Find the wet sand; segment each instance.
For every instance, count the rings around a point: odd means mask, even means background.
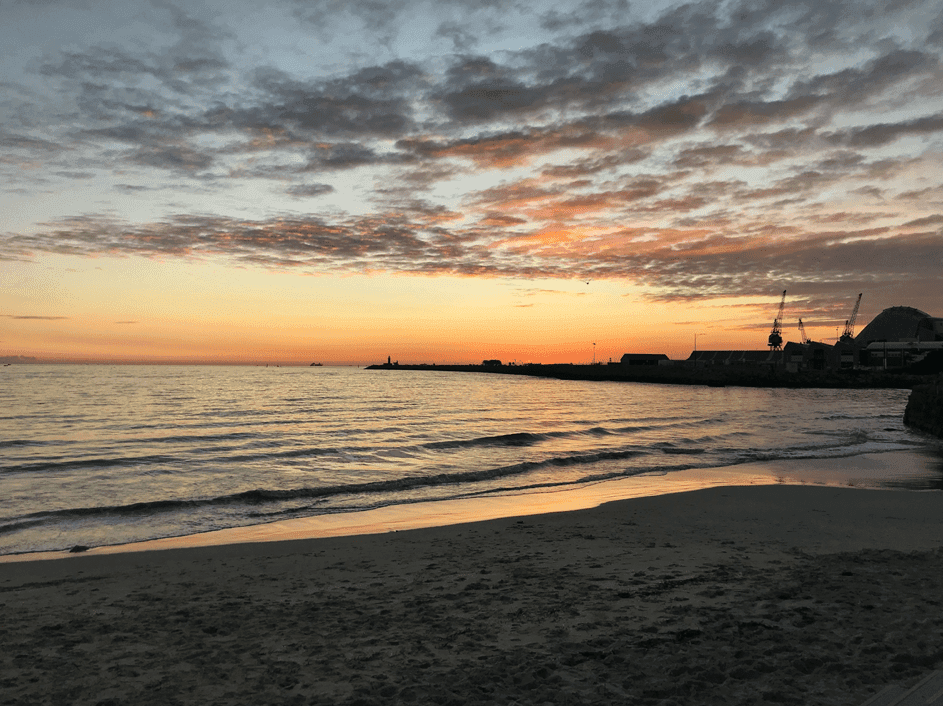
[[[890,682],[907,686],[943,663],[943,494],[796,486],[719,487],[617,502],[593,509],[381,534],[71,557],[66,559],[0,564],[0,703],[141,704],[473,703],[784,704],[858,704]]]

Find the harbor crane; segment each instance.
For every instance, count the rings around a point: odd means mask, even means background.
[[[801,318],[799,318],[798,323],[798,328],[800,333],[801,341],[803,345],[807,345],[810,343],[810,339],[808,337],[803,323]]]
[[[838,340],[844,343],[851,343],[854,339],[854,328],[859,309],[862,293],[859,294],[850,317],[845,323],[845,328]]]
[[[782,292],[782,298],[779,306],[777,315],[774,320],[772,330],[768,339],[768,345],[771,351],[777,351],[782,349],[783,338],[782,337],[782,320],[785,302],[786,290]]]

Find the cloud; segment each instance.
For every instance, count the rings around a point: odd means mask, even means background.
[[[313,172],[349,169],[364,166],[387,164],[398,164],[407,163],[414,160],[410,155],[396,152],[380,152],[364,144],[353,142],[344,142],[340,143],[319,143],[311,146],[307,163],[297,171],[304,172]]]
[[[316,184],[304,184],[294,185],[287,188],[286,192],[292,196],[300,198],[309,197],[317,197],[335,191],[334,187],[328,184],[314,183]]]
[[[917,227],[936,226],[935,225],[943,226],[943,215],[937,214],[934,215],[910,221],[903,224],[902,227],[906,228]]]
[[[62,145],[50,140],[32,137],[25,135],[13,133],[0,132],[0,147],[3,151],[12,150],[21,150],[29,152],[40,153],[55,154],[61,152],[64,148]]]
[[[52,316],[30,315],[17,315],[3,314],[2,317],[18,320],[45,320],[49,321],[64,320],[68,320],[70,317],[60,316]]]
[[[799,116],[804,115],[823,102],[822,98],[811,96],[805,96],[788,100],[760,101],[742,101],[726,104],[717,110],[710,121],[710,126],[718,129],[749,128],[780,122],[785,122]]]
[[[213,156],[194,149],[186,145],[155,145],[140,148],[132,152],[129,156],[131,161],[137,165],[162,169],[190,172],[204,171],[213,165]]]
[[[612,147],[614,139],[599,132],[576,125],[565,125],[554,128],[537,129],[529,131],[513,131],[453,140],[403,139],[395,144],[400,149],[426,159],[466,158],[483,168],[504,168],[528,164],[539,156],[561,150],[577,148],[587,149]]]
[[[894,123],[880,123],[832,133],[826,137],[835,143],[848,145],[852,147],[878,147],[889,144],[901,137],[912,135],[924,136],[943,131],[943,113]]]
[[[363,136],[395,136],[403,134],[411,128],[413,107],[407,95],[421,79],[422,73],[419,67],[402,61],[396,61],[385,65],[362,68],[346,76],[328,81],[300,81],[274,69],[261,69],[255,72],[253,84],[262,97],[251,104],[239,107],[222,105],[207,112],[203,118],[207,123],[219,127],[228,126],[247,131],[280,130],[289,129],[314,137]]]
[[[99,217],[62,222],[39,234],[8,239],[5,245],[21,254],[39,250],[82,255],[128,255],[211,259],[218,258],[275,269],[292,269],[314,272],[399,272],[412,274],[577,279],[622,279],[650,287],[654,299],[673,301],[739,296],[762,296],[784,287],[825,292],[837,297],[850,286],[893,287],[904,281],[938,285],[943,265],[943,236],[940,229],[913,233],[912,227],[939,224],[938,218],[926,223],[905,223],[901,228],[883,227],[837,230],[796,230],[788,237],[758,224],[731,235],[709,228],[644,228],[602,231],[587,238],[571,233],[563,241],[548,231],[536,231],[527,237],[507,237],[506,224],[480,222],[470,225],[455,216],[419,204],[396,215],[353,217],[331,222],[313,217],[281,217],[258,222],[211,216],[182,216],[138,227]],[[874,270],[873,262],[882,262],[881,270]]]
[[[502,0],[288,1],[268,8],[264,21],[235,4],[225,18],[199,2],[182,9],[161,2],[141,12],[147,32],[120,31],[106,44],[71,43],[34,60],[34,73],[12,77],[3,101],[0,167],[4,190],[35,199],[37,218],[0,237],[0,259],[22,259],[40,253],[229,259],[237,263],[310,271],[376,271],[509,277],[620,278],[647,284],[669,299],[766,291],[779,279],[799,278],[808,289],[868,281],[886,286],[910,266],[917,281],[938,281],[930,268],[943,200],[943,181],[934,177],[943,127],[941,14],[932,2],[888,3],[862,0],[852,13],[838,0],[734,0],[728,3],[632,4],[618,0],[531,4]],[[244,203],[254,180],[268,180],[265,204]],[[101,189],[89,212],[76,208],[78,189]],[[195,188],[208,195],[207,213],[185,211]]]

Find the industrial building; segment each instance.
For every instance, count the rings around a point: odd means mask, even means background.
[[[854,338],[854,352],[858,367],[885,369],[906,367],[918,363],[931,353],[943,350],[943,318],[933,317],[921,310],[910,307],[899,306],[885,309]]]
[[[620,364],[632,366],[647,365],[660,365],[669,364],[670,360],[666,354],[636,354],[626,353],[621,357]]]
[[[885,369],[907,367],[923,360],[931,353],[935,351],[943,351],[943,341],[922,341],[918,342],[885,341],[871,343],[861,350],[859,355],[860,365],[864,367]]]
[[[741,366],[778,368],[789,372],[828,371],[847,369],[890,369],[907,367],[918,363],[931,354],[942,355],[943,347],[943,318],[934,317],[914,307],[898,306],[885,309],[857,335],[853,335],[853,327],[862,295],[858,295],[852,315],[846,323],[844,332],[833,345],[808,339],[801,318],[798,323],[802,343],[788,342],[783,344],[782,325],[785,291],[768,340],[768,350],[732,351],[694,351],[686,362],[696,367],[721,366]]]
[[[898,342],[943,341],[943,319],[934,317],[920,310],[910,307],[899,306],[886,309],[867,325],[855,338],[855,345],[862,347],[877,341]]]

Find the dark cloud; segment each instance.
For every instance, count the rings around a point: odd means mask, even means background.
[[[282,217],[269,221],[247,221],[221,217],[186,215],[155,223],[135,226],[99,216],[73,218],[54,224],[45,233],[9,237],[3,246],[15,249],[14,256],[37,251],[90,256],[103,253],[155,257],[175,257],[202,258],[222,256],[235,261],[277,268],[301,267],[330,270],[382,268],[397,271],[421,270],[426,267],[435,270],[434,261],[449,262],[440,256],[451,248],[431,227],[436,223],[435,213],[426,218],[420,212],[415,219],[374,216],[330,222],[314,217],[300,218]]]
[[[926,203],[933,203],[943,200],[943,184],[938,186],[922,189],[910,190],[899,193],[895,198],[899,200]]]
[[[52,316],[30,315],[15,315],[5,314],[0,316],[7,318],[18,320],[42,320],[47,321],[66,320],[70,317],[62,316]]]
[[[269,69],[256,71],[254,86],[264,97],[253,105],[238,107],[217,106],[204,116],[207,123],[220,127],[227,126],[250,131],[291,129],[312,136],[361,135],[370,136],[399,136],[411,128],[413,107],[408,95],[420,80],[423,74],[418,66],[397,61],[383,66],[362,68],[345,77],[328,81],[298,81],[279,71]]]
[[[157,3],[169,21],[163,29],[171,40],[158,52],[144,51],[111,45],[64,51],[59,57],[47,59],[39,69],[41,75],[65,80],[80,89],[80,99],[86,109],[127,107],[126,98],[133,97],[158,105],[166,104],[166,97],[198,96],[227,82],[231,66],[222,53],[221,44],[229,35],[227,30],[209,25],[169,3]],[[144,78],[155,79],[160,88],[146,89],[141,87]],[[131,110],[148,112],[148,106],[139,106]],[[113,111],[102,110],[103,116]]]
[[[321,36],[328,36],[353,20],[359,25],[358,35],[369,34],[379,43],[387,47],[392,46],[397,38],[404,36],[415,39],[416,29],[410,22],[411,15],[418,12],[423,15],[454,16],[460,17],[464,25],[471,27],[473,31],[497,34],[502,30],[507,13],[523,9],[517,0],[429,0],[417,2],[409,2],[402,0],[323,0],[316,2],[305,0],[290,0],[296,17],[312,31]],[[441,32],[441,24],[434,37],[452,38],[447,32]]]
[[[605,171],[612,172],[623,166],[638,163],[651,155],[650,151],[634,148],[628,148],[612,154],[608,154],[600,157],[588,157],[577,160],[569,164],[547,166],[542,171],[543,175],[554,178],[578,178],[598,174]]]
[[[886,232],[875,238],[870,231],[858,232],[849,231],[816,234],[797,239],[770,241],[762,239],[753,242],[740,240],[706,239],[687,250],[684,267],[672,267],[667,259],[655,260],[648,267],[663,292],[658,298],[679,299],[741,294],[747,296],[768,294],[784,282],[797,292],[816,284],[822,291],[838,292],[852,288],[900,288],[901,281],[912,278],[925,284],[940,281],[939,271],[933,272],[943,261],[943,238],[939,234],[899,237]],[[879,272],[868,265],[874,262],[882,262],[883,266]],[[668,276],[673,272],[676,279],[671,283]]]
[[[510,238],[507,227],[527,227],[523,219],[510,220],[498,213],[469,226],[456,214],[420,201],[381,216],[352,217],[331,221],[313,217],[282,217],[260,222],[209,216],[183,216],[138,227],[97,216],[57,223],[37,235],[8,237],[3,246],[17,256],[38,250],[83,255],[140,255],[154,257],[223,258],[270,268],[312,271],[383,271],[433,274],[610,279],[619,277],[651,286],[654,298],[669,300],[739,296],[765,296],[786,282],[794,290],[838,294],[850,288],[900,288],[904,282],[920,282],[922,286],[939,286],[943,264],[943,237],[939,229],[912,234],[912,227],[940,226],[940,216],[905,224],[905,231],[887,227],[816,231],[743,224],[734,235],[708,228],[637,228],[598,234],[593,238],[562,241],[536,230]],[[873,262],[882,262],[881,270],[874,270]]]
[[[317,183],[315,184],[306,184],[294,185],[287,188],[286,192],[292,196],[300,198],[307,197],[315,197],[334,192],[334,187],[328,184],[323,184]]]
[[[676,101],[658,106],[640,115],[634,124],[654,136],[662,137],[670,136],[689,131],[696,127],[708,113],[708,104],[702,97],[686,97]]]
[[[10,111],[19,116],[42,114],[48,122],[8,121],[0,137],[0,166],[9,185],[112,174],[111,190],[144,198],[167,172],[223,194],[227,183],[256,179],[276,180],[276,196],[310,199],[308,215],[247,220],[185,213],[140,224],[82,214],[0,238],[0,258],[22,258],[38,252],[225,258],[277,268],[565,277],[622,277],[658,286],[667,298],[761,293],[790,274],[807,287],[836,287],[865,280],[887,283],[911,266],[922,282],[935,281],[930,269],[943,190],[932,178],[932,143],[943,131],[939,108],[943,14],[927,2],[890,3],[793,0],[734,0],[728,3],[675,3],[660,9],[614,0],[595,0],[535,10],[525,3],[499,0],[423,2],[364,0],[288,1],[303,29],[345,52],[323,66],[310,60],[302,42],[240,64],[242,47],[225,30],[170,4],[158,3],[160,39],[145,45],[70,46],[39,61],[35,101],[44,90],[59,91],[54,111]],[[363,41],[347,47],[344,31],[362,35]],[[335,211],[349,197],[355,217]],[[23,104],[25,83],[8,102]]]
[[[79,131],[82,139],[103,144],[117,140],[135,148],[124,155],[130,164],[194,174],[218,166],[223,155],[305,147],[312,154],[308,167],[312,171],[389,164],[406,158],[376,144],[376,140],[400,140],[399,145],[430,160],[463,154],[486,168],[530,162],[534,155],[561,148],[603,149],[625,148],[626,131],[633,131],[636,145],[692,132],[704,123],[726,130],[761,127],[802,118],[829,102],[870,99],[905,79],[929,75],[938,68],[938,57],[926,51],[894,47],[857,67],[795,81],[785,96],[772,97],[773,87],[794,67],[807,36],[784,21],[813,24],[811,18],[843,27],[855,24],[838,13],[787,2],[784,7],[744,2],[726,8],[690,5],[671,8],[647,22],[628,22],[627,3],[594,0],[552,18],[559,30],[605,22],[605,27],[499,55],[456,56],[440,74],[416,61],[399,60],[359,67],[330,78],[311,79],[262,65],[250,77],[249,91],[219,91],[233,67],[220,50],[226,31],[194,19],[173,5],[162,6],[176,38],[164,55],[111,46],[68,51],[42,64],[41,73],[80,86],[79,105],[86,115],[105,124]],[[407,3],[364,2],[296,5],[306,19],[354,16],[373,29],[391,26],[417,8]],[[831,139],[854,146],[882,144],[894,135],[938,129],[926,119],[903,124],[864,126],[849,134],[832,133]],[[688,98],[640,94],[662,81],[694,86],[694,75],[713,74],[711,90]],[[469,17],[523,8],[505,2],[453,3],[443,6]],[[446,129],[428,133],[416,116],[421,107],[435,121],[482,127],[480,132],[458,136]],[[235,133],[246,139],[212,151],[196,147],[198,137]],[[679,168],[706,168],[717,163],[704,152],[699,163],[692,154],[678,158]],[[24,150],[55,150],[55,141],[21,136]],[[439,23],[439,33],[470,32],[473,24]],[[180,98],[211,97],[212,107],[200,110]],[[532,124],[502,131],[505,119]],[[752,135],[754,140],[775,141],[776,134]],[[157,80],[158,88],[145,88],[146,78]],[[230,166],[231,175],[250,173]],[[794,134],[811,128],[789,128]],[[567,111],[567,121],[555,118]]]
[[[96,47],[81,51],[73,51],[63,52],[58,61],[45,63],[40,68],[40,74],[63,78],[76,82],[95,80],[100,81],[117,77],[145,75],[158,76],[162,73],[159,68],[131,53],[116,47]]]
[[[496,212],[487,212],[479,221],[480,225],[501,228],[511,228],[517,226],[525,225],[528,221],[521,218]]]
[[[62,145],[47,139],[37,138],[19,134],[0,132],[0,149],[5,151],[10,150],[22,150],[30,152],[46,153],[47,154],[61,152],[64,148]]]
[[[208,169],[213,163],[213,156],[184,145],[171,146],[157,145],[146,147],[142,147],[129,155],[130,161],[141,166],[188,172],[195,172]]]
[[[937,214],[934,215],[909,221],[903,224],[903,227],[915,227],[938,226],[943,226],[943,215]]]
[[[436,32],[436,36],[448,39],[452,44],[454,50],[460,52],[469,52],[474,46],[478,44],[478,39],[466,26],[454,21],[450,21],[441,23]]]
[[[899,100],[915,90],[906,91],[907,81],[919,76],[932,77],[939,68],[939,58],[926,52],[907,49],[895,49],[868,62],[862,68],[850,68],[827,74],[820,75],[811,80],[798,82],[791,88],[791,93],[799,96],[795,101],[815,95],[833,104],[846,105],[872,101],[884,95],[887,90],[893,90],[895,99]],[[921,92],[918,86],[915,93]]]
[[[879,147],[890,143],[901,137],[912,135],[924,136],[943,131],[943,113],[895,123],[882,123],[841,131],[837,131],[828,135],[828,139],[834,143],[843,144],[858,148],[871,147]]]
[[[381,153],[369,146],[355,142],[345,142],[341,143],[319,143],[310,150],[307,164],[301,168],[301,172],[314,172],[327,170],[348,169],[363,166],[407,162],[411,160],[409,155],[394,152],[386,153]]]
[[[884,200],[884,190],[874,186],[867,186],[852,190],[850,193],[857,194],[877,200]]]
[[[552,106],[563,107],[555,101],[559,94],[567,92],[562,83],[569,83],[572,88],[578,82],[568,82],[563,79],[549,86],[530,86],[509,77],[496,76],[472,82],[455,90],[443,92],[436,98],[446,107],[448,116],[454,120],[480,122],[507,117],[520,116]]]
[[[822,103],[824,99],[816,96],[805,96],[787,100],[757,101],[743,101],[726,104],[717,110],[710,121],[711,127],[722,129],[739,129],[756,127],[778,122],[784,122],[807,113]]]
[[[564,126],[560,128],[552,128],[529,131],[514,131],[454,140],[402,139],[395,144],[400,149],[425,159],[467,158],[481,166],[502,168],[518,164],[526,164],[539,155],[571,147],[604,147],[612,144],[611,138],[592,130]]]
[[[330,96],[313,89],[287,92],[276,102],[264,103],[244,108],[217,107],[205,115],[206,121],[218,129],[228,126],[248,132],[289,129],[315,137],[320,136],[331,137],[347,135],[382,136],[392,137],[405,133],[411,124],[411,107],[403,99],[377,100],[361,95]]]
[[[740,144],[711,144],[679,150],[674,162],[675,166],[685,169],[709,170],[720,166],[733,165],[758,165],[768,163],[773,159],[770,153],[756,154],[747,150]],[[785,157],[782,153],[779,157]]]
[[[70,171],[56,171],[54,175],[67,179],[71,179],[84,180],[91,179],[96,176],[94,172]]]
[[[617,24],[629,13],[631,6],[628,0],[587,0],[576,5],[572,10],[566,11],[556,8],[541,14],[540,23],[543,28],[552,31],[570,30],[574,28],[581,29],[587,25],[606,24]]]

